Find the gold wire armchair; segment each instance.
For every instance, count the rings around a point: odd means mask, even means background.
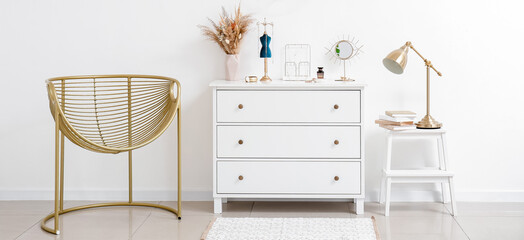
[[[91,208],[113,206],[139,206],[160,208],[174,213],[181,219],[181,186],[180,119],[180,83],[175,79],[166,77],[149,75],[93,75],[91,76],[74,76],[53,78],[46,81],[51,112],[55,122],[55,199],[54,212],[45,217],[41,223],[41,228],[49,233],[59,234],[59,215],[74,211]],[[128,152],[129,197],[128,202],[120,202],[93,204],[63,209],[64,189],[64,136],[77,145],[88,150],[103,153],[113,153]],[[156,139],[169,127],[176,115],[177,119],[177,138],[178,184],[177,209],[157,204],[133,202],[132,193],[132,150],[145,146]],[[54,228],[46,227],[46,222],[54,217]]]

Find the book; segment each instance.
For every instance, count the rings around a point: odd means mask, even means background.
[[[386,115],[381,115],[380,114],[379,119],[384,120],[395,122],[405,122],[414,121],[415,117],[393,117]]]
[[[413,125],[414,122],[412,121],[397,122],[385,120],[379,119],[374,121],[376,122],[374,123],[378,124],[387,125],[402,126],[406,126]]]
[[[379,126],[383,128],[395,131],[404,130],[411,130],[416,129],[416,127],[415,125],[403,126],[386,125],[385,125],[381,124]]]
[[[411,117],[415,118],[416,117],[416,113],[411,111],[387,111],[384,113],[388,116],[393,117]]]

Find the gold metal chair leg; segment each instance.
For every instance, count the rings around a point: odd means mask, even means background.
[[[64,156],[65,142],[64,135],[62,132],[60,135],[61,139],[60,150],[60,192],[60,211],[64,210],[63,209],[64,193]]]
[[[60,141],[59,143],[60,137],[60,133],[59,128],[60,126],[59,113],[58,109],[55,109],[55,199],[54,224],[54,228],[51,232],[55,234],[60,234],[59,227],[59,220],[60,204],[59,200],[60,194],[59,174],[60,168],[59,163],[60,165]]]
[[[132,106],[131,101],[132,103],[131,94],[132,89],[131,86],[131,78],[128,77],[127,80],[128,108],[128,143],[131,148],[132,144]],[[128,152],[128,176],[129,180],[128,187],[129,187],[128,194],[129,194],[128,201],[130,203],[132,203],[132,152],[130,149]]]
[[[64,189],[64,157],[65,159],[64,153],[65,145],[65,140],[64,133],[60,131],[60,182],[60,211],[64,210],[63,209]],[[65,109],[65,95],[62,95],[61,98],[62,102],[61,103],[61,107]],[[65,89],[65,81],[63,80],[62,79],[61,84],[62,89]],[[58,106],[57,109],[58,111]]]
[[[181,220],[181,147],[180,139],[181,141],[180,130],[181,130],[180,123],[180,110],[178,110],[177,125],[177,152],[177,162],[178,166],[177,173],[178,187],[177,206],[178,210],[173,208],[158,204],[132,202],[132,151],[128,151],[129,173],[129,201],[127,202],[103,203],[93,204],[74,207],[66,209],[63,209],[64,189],[63,191],[64,181],[64,135],[59,132],[59,121],[56,121],[55,128],[56,126],[55,133],[55,211],[44,218],[41,222],[41,228],[46,231],[57,235],[60,234],[59,225],[59,216],[70,212],[93,208],[119,206],[127,206],[152,207],[165,210],[174,213]],[[45,223],[54,217],[54,228],[47,227]]]
[[[132,151],[128,151],[128,168],[129,186],[129,193],[128,202],[131,203],[133,202],[133,196],[132,198],[133,193],[132,182]]]
[[[144,203],[135,202],[131,203],[127,202],[115,202],[113,203],[102,203],[86,205],[69,208],[59,212],[55,212],[48,215],[41,221],[41,228],[46,231],[50,233],[56,234],[60,234],[60,231],[50,228],[46,226],[46,222],[54,217],[56,223],[59,215],[62,215],[70,212],[87,209],[93,208],[104,207],[125,206],[127,207],[131,206],[148,207],[153,207],[161,209],[166,210],[173,213],[179,217],[178,211],[170,207],[158,204]]]
[[[177,197],[177,207],[179,212],[178,217],[178,219],[181,219],[181,191],[182,193],[181,184],[181,118],[180,114],[181,110],[179,105],[177,112],[177,155],[178,159],[177,164],[178,162],[177,171],[177,180],[178,184],[177,189],[178,196]]]

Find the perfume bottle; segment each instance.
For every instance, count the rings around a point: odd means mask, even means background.
[[[323,67],[318,67],[317,75],[317,79],[324,79],[324,74]]]

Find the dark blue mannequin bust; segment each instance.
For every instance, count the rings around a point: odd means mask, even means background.
[[[260,39],[262,46],[260,54],[260,58],[271,58],[271,51],[269,47],[269,46],[271,39],[272,38],[265,33],[260,37]]]

